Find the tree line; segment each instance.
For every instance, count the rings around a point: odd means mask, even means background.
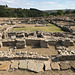
[[[10,8],[6,5],[0,5],[0,17],[46,17],[51,15],[55,16],[60,15],[69,14],[73,13],[71,14],[75,14],[75,10],[73,11],[68,10],[64,12],[63,10],[58,10],[57,12],[49,13],[42,11],[32,8],[28,9],[16,8]]]
[[[59,16],[63,15],[70,14],[75,14],[75,10],[64,10],[66,11],[62,10],[57,10],[59,11],[55,11],[49,14],[54,16],[61,15]]]
[[[28,9],[16,8],[10,8],[6,5],[0,5],[0,17],[38,17],[45,16],[49,16],[49,13],[44,12],[33,8]]]

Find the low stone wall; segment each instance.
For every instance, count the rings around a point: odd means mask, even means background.
[[[57,42],[58,45],[65,46],[65,47],[74,46],[74,41],[69,38],[61,38],[63,39],[59,39]]]
[[[3,46],[15,46],[16,43],[15,40],[7,39],[9,40],[3,40],[2,42]]]
[[[20,38],[19,34],[20,35],[22,36],[20,37],[25,37],[23,36],[28,37],[33,37],[31,36],[39,38],[44,38],[44,36],[48,36],[52,37],[50,36],[61,37],[65,37],[66,35],[66,33],[64,32],[48,32],[36,31],[32,32],[26,31],[14,32],[16,31],[12,32],[7,32],[8,37],[15,36],[18,38]]]
[[[64,31],[73,33],[71,32],[73,32],[71,28],[70,27],[62,26],[57,24],[52,21],[50,22],[63,30]]]
[[[48,48],[50,46],[54,46],[58,45],[67,47],[72,46],[74,46],[74,41],[72,39],[68,38],[52,38],[54,39],[50,38],[49,39],[41,38],[35,38],[37,37],[33,38],[28,38],[30,37],[26,38],[28,37],[22,38],[17,38],[13,37],[9,39],[7,39],[2,41],[4,47],[5,46],[12,46],[21,47],[19,48],[23,47],[24,49],[24,46],[28,45],[27,46],[37,47]]]
[[[75,54],[70,54],[72,55],[58,55],[52,56],[52,61],[68,61],[75,60]]]
[[[75,23],[75,21],[69,20],[71,19],[68,20],[64,18],[64,19],[57,18],[55,19],[51,19],[55,21],[59,21],[70,22]]]
[[[14,54],[14,53],[11,52],[13,51],[0,51],[0,60],[3,60],[1,61],[6,60],[27,60],[25,59],[32,60],[36,60],[45,61],[49,60],[49,57],[47,56],[40,55],[35,52],[29,52],[19,51]]]
[[[0,67],[0,71],[7,71],[20,70],[24,70],[22,71],[26,70],[38,73],[39,72],[43,71],[44,72],[45,71],[54,70],[58,71],[56,70],[62,70],[60,71],[64,70],[75,69],[75,61],[68,61],[69,62],[65,61],[59,62],[60,61],[56,62],[58,61],[55,62],[51,61],[51,58],[47,56],[39,55],[37,53],[31,52],[26,52],[20,51],[16,52],[16,55],[14,55],[10,50],[9,52],[5,51],[6,52],[0,51],[0,65],[1,63]],[[62,59],[61,60],[64,59],[66,60],[65,56],[63,57],[61,58],[63,59],[59,58],[62,56],[57,56],[56,58],[58,59]],[[70,59],[74,59],[75,60],[75,57],[71,58],[70,56]],[[53,55],[52,58],[54,58]]]
[[[26,70],[31,71],[37,73],[43,71],[41,72],[47,71],[49,71],[54,70],[52,71],[56,70],[56,71],[60,70],[60,71],[64,70],[68,70],[72,69],[70,70],[75,69],[75,61],[67,62],[55,62],[45,61],[41,62],[41,61],[27,60],[12,60],[10,61],[0,61],[0,65],[1,63],[0,67],[0,71],[7,71],[20,70],[24,70],[22,71]]]
[[[25,48],[26,43],[25,40],[26,39],[7,39],[2,41],[3,46],[10,47],[8,46],[19,48]]]
[[[35,39],[29,38],[27,39],[26,40],[26,45],[28,46],[39,47],[40,47],[40,40],[39,39]]]

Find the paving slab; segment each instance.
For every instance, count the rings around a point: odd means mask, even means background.
[[[28,64],[28,70],[32,71],[37,72],[43,71],[44,64],[39,62],[31,61],[29,61]]]
[[[11,61],[11,69],[18,69],[18,64],[20,63],[16,60],[12,60],[14,61]]]
[[[60,70],[60,67],[58,62],[52,62],[51,64],[51,68],[54,70]]]
[[[63,62],[61,62],[60,65],[61,70],[66,70],[71,68],[69,63]]]
[[[20,65],[19,63],[19,69],[27,69],[27,64],[28,66],[27,61],[23,60],[21,60],[19,61]]]

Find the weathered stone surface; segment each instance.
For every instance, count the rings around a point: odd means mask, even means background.
[[[51,68],[54,70],[60,70],[60,67],[58,62],[52,62],[51,64]]]
[[[29,61],[28,64],[28,70],[35,71],[33,72],[38,72],[43,71],[44,64],[39,62],[31,61]]]
[[[45,67],[45,70],[51,70],[50,62],[49,61],[45,61],[44,63]]]
[[[8,61],[0,61],[0,71],[6,70],[5,71],[10,69],[10,63],[12,62]]]
[[[70,64],[71,67],[75,69],[75,61],[71,61]]]
[[[16,48],[24,48],[26,44],[25,41],[25,39],[16,39]]]
[[[18,69],[18,64],[20,63],[16,60],[12,60],[14,61],[11,61],[11,69]]]
[[[40,43],[40,47],[43,48],[48,48],[49,47],[48,42],[49,41],[41,40]]]
[[[64,38],[66,39],[62,38],[64,39],[59,39],[58,42],[58,44],[64,46],[69,47],[70,46],[74,46],[74,42],[69,38]]]
[[[69,63],[65,62],[61,62],[60,65],[61,70],[71,69],[69,68],[71,68]]]
[[[66,61],[67,60],[68,61],[75,60],[75,54],[68,54],[70,55],[66,54],[64,55],[58,55],[52,56],[52,61]]]
[[[20,63],[19,66],[20,69],[27,69],[27,64],[28,66],[27,61],[23,60],[20,60],[19,63]]]
[[[2,48],[2,42],[0,40],[0,48]]]

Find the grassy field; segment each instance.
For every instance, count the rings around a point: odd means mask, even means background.
[[[31,27],[19,28],[13,28],[12,31],[31,31],[31,32],[35,31],[39,31],[50,32],[63,32],[60,28],[52,24],[47,24],[50,26],[42,27]]]

